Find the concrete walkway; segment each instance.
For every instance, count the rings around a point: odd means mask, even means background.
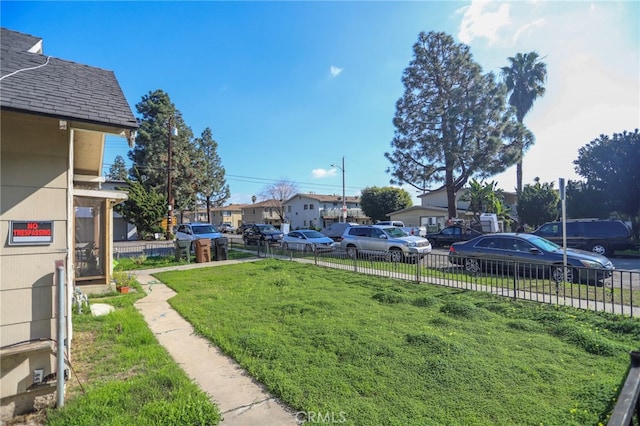
[[[141,313],[152,331],[171,356],[211,399],[219,408],[224,418],[220,424],[226,426],[246,426],[263,425],[267,426],[298,425],[294,411],[285,407],[277,400],[269,394],[231,359],[206,340],[196,335],[192,326],[169,305],[168,300],[176,294],[175,292],[152,276],[153,273],[169,270],[189,269],[199,267],[213,267],[240,261],[220,261],[203,264],[194,264],[150,270],[134,271],[138,279],[147,295],[134,304]]]

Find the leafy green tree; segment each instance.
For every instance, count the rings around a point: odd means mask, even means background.
[[[532,137],[530,132],[516,122],[511,109],[507,109],[506,98],[506,85],[497,83],[493,73],[483,74],[481,68],[473,59],[468,46],[455,43],[451,36],[440,32],[421,33],[413,47],[414,57],[404,72],[402,80],[405,87],[404,95],[397,101],[395,116],[393,122],[396,129],[391,145],[393,152],[384,154],[392,166],[386,170],[392,175],[391,184],[408,184],[424,192],[433,184],[446,188],[449,216],[456,217],[456,192],[464,186],[470,177],[486,178],[503,171],[518,160],[519,151],[512,148],[513,141]]]
[[[507,58],[511,65],[500,68],[508,89],[511,93],[509,100],[509,104],[516,108],[516,113],[517,121],[522,124],[525,116],[531,109],[535,100],[544,95],[545,91],[544,83],[546,82],[547,74],[546,64],[539,61],[539,55],[535,52],[519,53],[514,57]],[[534,137],[516,140],[519,153],[519,159],[516,166],[517,188],[517,193],[520,194],[522,190],[523,163],[522,159],[525,151],[534,143]]]
[[[207,213],[207,222],[211,223],[210,211],[212,207],[220,207],[230,196],[230,191],[225,178],[225,169],[222,165],[221,160],[217,152],[218,143],[213,139],[211,129],[207,127],[202,133],[200,137],[195,139],[197,168],[200,171],[199,178],[196,182],[197,193],[204,199]]]
[[[166,194],[168,189],[168,175],[171,174],[171,194],[167,197],[177,212],[192,209],[196,206],[196,187],[195,182],[198,177],[198,165],[196,161],[195,146],[191,141],[193,137],[192,131],[184,122],[181,115],[166,93],[161,90],[157,90],[142,97],[141,101],[136,106],[138,113],[142,115],[134,147],[128,154],[134,165],[140,172],[142,181],[156,192]],[[171,156],[171,170],[169,170],[169,156]],[[177,135],[173,132],[175,127]]]
[[[611,213],[616,212],[625,218],[631,220],[634,233],[638,237],[640,214],[640,134],[637,128],[634,132],[615,133],[610,137],[603,134],[578,150],[578,157],[574,162],[576,172],[587,180],[589,187],[602,191],[606,194]]]
[[[126,221],[136,226],[139,239],[147,239],[155,233],[162,233],[163,231],[160,225],[165,215],[166,209],[166,199],[164,195],[158,193],[149,186],[144,184],[139,180],[132,180],[126,177],[124,180],[129,186],[116,188],[128,192],[128,199],[122,203],[114,206],[114,210],[123,216]]]
[[[106,177],[111,180],[120,181],[124,181],[128,177],[128,173],[125,162],[122,156],[117,155],[114,160],[113,164],[111,165]]]
[[[587,182],[568,180],[566,188],[566,213],[568,218],[609,218],[611,210],[607,198],[607,194],[603,191],[592,187]]]
[[[511,222],[509,207],[504,204],[504,194],[503,190],[497,188],[498,183],[494,181],[489,182],[479,181],[475,179],[471,179],[468,190],[460,199],[469,202],[469,208],[473,213],[476,221],[479,221],[481,213],[495,213],[498,219],[504,222],[507,229]]]
[[[560,197],[558,193],[553,187],[553,182],[540,184],[540,179],[536,176],[534,185],[527,184],[520,195],[518,201],[517,209],[520,222],[525,223],[536,228],[546,222],[554,220],[558,217]]]
[[[388,220],[388,214],[392,212],[413,206],[410,194],[405,189],[387,186],[388,187],[378,187],[377,186],[364,188],[361,193],[361,200],[360,204],[363,212],[374,221]]]

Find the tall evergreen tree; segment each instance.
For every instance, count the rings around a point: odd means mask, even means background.
[[[106,177],[111,180],[120,181],[124,181],[128,177],[128,173],[125,162],[122,156],[117,155],[114,160],[113,164],[111,165]]]
[[[510,65],[501,68],[502,74],[508,89],[511,94],[509,97],[509,104],[516,108],[516,115],[518,123],[522,124],[525,116],[531,109],[535,100],[544,95],[545,91],[544,83],[546,82],[547,74],[546,64],[539,61],[539,56],[536,52],[524,53],[526,54],[519,53],[514,57],[508,57]],[[516,168],[517,186],[516,190],[519,195],[522,191],[523,157],[525,151],[534,143],[534,138],[517,140],[518,148],[520,156]]]
[[[196,202],[196,187],[194,183],[198,174],[194,144],[191,143],[193,136],[192,130],[184,123],[182,115],[171,101],[168,94],[160,90],[146,94],[136,106],[138,113],[142,116],[134,148],[128,154],[134,165],[140,171],[142,181],[156,192],[167,195],[170,173],[171,179],[171,194],[167,198],[169,204],[172,199],[175,211],[182,211],[195,208]],[[171,157],[171,167],[169,171],[169,157]],[[171,130],[175,127],[177,135]]]
[[[198,167],[200,178],[196,183],[199,196],[204,198],[207,214],[207,222],[211,223],[211,207],[220,207],[230,196],[230,190],[225,178],[225,169],[222,165],[221,160],[217,152],[218,144],[213,138],[211,129],[207,127],[202,133],[200,137],[195,139]]]
[[[140,180],[140,176],[134,168],[132,172],[136,178],[136,180],[125,178],[124,181],[129,185],[117,189],[126,191],[128,194],[128,199],[122,203],[115,206],[114,210],[123,216],[126,221],[136,226],[139,239],[146,239],[155,233],[163,232],[160,226],[166,210],[166,200],[163,194],[158,193]]]
[[[446,188],[447,193],[449,216],[456,217],[456,192],[473,176],[484,178],[499,173],[517,161],[517,152],[511,146],[510,141],[518,137],[529,138],[531,133],[518,124],[506,104],[506,86],[497,83],[493,73],[483,74],[481,68],[473,59],[468,46],[455,43],[451,36],[438,32],[422,33],[413,47],[414,57],[404,72],[402,80],[405,87],[404,95],[397,101],[395,118],[393,122],[396,129],[391,145],[393,151],[384,155],[392,164],[387,171],[392,174],[391,184],[408,184],[424,192],[434,183]]]

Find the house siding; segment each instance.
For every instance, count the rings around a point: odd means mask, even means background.
[[[68,358],[71,352],[72,332],[70,303],[76,280],[76,258],[75,207],[80,200],[92,199],[101,210],[96,217],[96,240],[101,245],[98,256],[102,263],[89,278],[99,285],[99,292],[108,286],[112,253],[111,203],[125,199],[126,194],[99,190],[106,133],[133,139],[133,131],[139,127],[113,72],[44,55],[41,39],[2,28],[0,40],[2,47],[0,105],[0,236],[5,241],[0,247],[0,355],[0,422],[33,409],[35,399],[42,397],[40,403],[52,402],[46,397],[55,389],[50,385],[33,387],[33,369],[42,369],[45,376],[55,372],[53,355],[57,309],[54,296],[57,292],[55,272],[58,265],[66,266],[66,300],[64,324],[67,338],[64,349]],[[51,243],[40,245],[8,245],[11,220],[52,222],[53,236]],[[46,63],[46,67],[33,68],[27,73],[15,72]]]
[[[67,217],[68,145],[69,131],[58,130],[57,120],[23,118],[18,114],[2,113],[0,137],[2,141],[0,165],[0,180],[2,187],[0,195],[0,231],[6,243],[0,247],[0,344],[3,348],[23,342],[55,339],[56,304],[55,299],[56,288],[55,281],[56,261],[65,261],[67,256]],[[4,399],[25,392],[32,382],[32,369],[42,368],[45,375],[52,373],[55,367],[55,359],[50,349],[36,353],[14,353],[3,357],[0,397]],[[53,243],[48,245],[8,245],[10,224],[14,220],[53,221]]]

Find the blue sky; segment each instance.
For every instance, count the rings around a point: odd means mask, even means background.
[[[357,195],[367,186],[388,186],[389,178],[384,152],[390,150],[396,101],[403,95],[402,74],[412,58],[412,48],[420,31],[443,31],[469,45],[476,61],[487,71],[498,73],[509,56],[536,50],[549,68],[545,96],[537,100],[524,122],[536,135],[536,143],[524,158],[524,185],[539,177],[544,182],[557,182],[558,178],[576,179],[573,164],[579,148],[601,135],[640,128],[640,2],[533,1],[501,2],[414,1],[410,2],[204,2],[15,2],[3,0],[0,4],[0,22],[3,27],[41,37],[47,55],[114,71],[132,108],[149,92],[161,89],[168,93],[197,137],[207,127],[211,127],[232,193],[230,202],[247,203],[268,184],[284,179],[295,182],[301,192],[342,193],[342,172],[330,165],[339,164],[345,156],[346,195]],[[118,153],[128,161],[126,140],[109,137],[105,153],[105,172]],[[490,179],[509,192],[515,189],[515,166]],[[415,197],[415,189],[405,188]]]

